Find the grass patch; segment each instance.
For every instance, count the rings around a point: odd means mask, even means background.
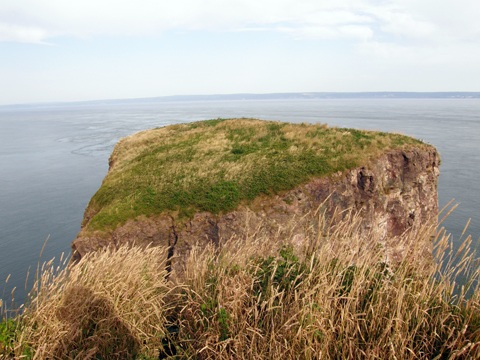
[[[389,150],[412,147],[427,148],[425,144],[413,138],[397,134],[350,129],[330,128],[325,125],[294,124],[248,119],[217,119],[180,125],[173,125],[141,132],[120,140],[110,159],[112,166],[101,187],[90,201],[86,212],[95,214],[88,223],[84,231],[102,230],[108,233],[127,220],[143,214],[148,216],[168,212],[175,217],[188,217],[198,211],[207,211],[216,214],[232,210],[244,202],[254,199],[261,194],[269,195],[288,190],[307,182],[314,177],[326,176],[359,166],[365,166]]]
[[[22,314],[0,323],[0,358],[51,359],[274,359],[477,359],[480,355],[480,295],[478,286],[479,262],[471,248],[471,236],[466,239],[461,251],[454,253],[445,230],[425,225],[397,240],[405,243],[409,249],[398,264],[385,264],[376,244],[384,238],[381,229],[374,228],[360,236],[360,218],[348,215],[341,224],[314,230],[323,234],[323,238],[312,237],[305,228],[309,246],[302,249],[295,248],[287,241],[276,245],[279,239],[254,235],[246,240],[230,242],[220,250],[213,247],[193,248],[185,266],[185,276],[182,282],[174,283],[166,279],[167,248],[144,249],[123,247],[115,252],[105,250],[88,254],[77,264],[59,272],[50,261],[42,267],[43,271]],[[425,259],[424,246],[430,242],[433,233],[434,262]],[[322,216],[318,224],[326,224]]]

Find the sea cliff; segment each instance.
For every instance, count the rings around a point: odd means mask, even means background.
[[[324,358],[347,359],[387,359],[480,358],[479,283],[478,259],[468,235],[459,250],[454,251],[449,233],[437,226],[437,187],[439,156],[434,147],[407,136],[352,129],[331,128],[322,124],[292,124],[246,119],[218,119],[144,131],[120,140],[110,158],[110,169],[101,186],[88,205],[80,233],[73,243],[72,265],[61,269],[52,260],[44,264],[29,295],[31,300],[15,318],[0,322],[0,358],[45,358],[160,359],[167,358],[229,359]]]
[[[181,272],[185,260],[194,244],[205,246],[210,243],[220,246],[231,238],[242,239],[255,232],[272,235],[278,241],[289,236],[297,247],[311,246],[304,240],[320,236],[304,236],[307,231],[318,228],[318,213],[323,212],[333,225],[349,211],[360,214],[364,230],[375,226],[384,232],[385,257],[390,262],[406,250],[396,240],[404,232],[426,222],[435,222],[438,210],[437,185],[440,159],[435,147],[404,135],[352,129],[331,128],[324,124],[294,124],[246,119],[217,119],[144,131],[120,140],[109,159],[110,169],[101,186],[86,209],[81,231],[72,243],[72,261],[78,261],[86,253],[110,246],[117,248],[127,243],[168,247],[174,270]]]

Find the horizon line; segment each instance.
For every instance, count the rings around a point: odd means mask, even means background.
[[[17,107],[58,106],[89,104],[93,105],[109,103],[160,102],[202,101],[253,100],[273,100],[282,99],[286,100],[335,99],[480,99],[480,92],[443,91],[433,92],[391,91],[369,91],[367,92],[290,92],[268,93],[244,93],[222,94],[194,95],[173,95],[150,97],[127,98],[104,99],[69,101],[56,101],[25,103],[8,104],[0,105],[0,108]]]

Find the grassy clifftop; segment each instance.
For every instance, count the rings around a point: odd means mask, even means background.
[[[289,190],[306,182],[314,177],[327,176],[337,172],[363,166],[390,150],[410,147],[425,148],[429,146],[413,138],[397,134],[352,129],[330,128],[324,124],[296,124],[248,119],[218,119],[170,126],[144,131],[120,140],[111,156],[110,170],[101,187],[89,203],[86,213],[92,215],[85,230],[95,230],[112,231],[119,224],[143,214],[147,216],[167,212],[175,218],[188,218],[198,211],[209,211],[213,213],[220,213],[231,210],[243,203],[247,203],[261,194],[267,195]]]

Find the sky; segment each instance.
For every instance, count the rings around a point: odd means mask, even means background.
[[[152,97],[174,95],[294,92],[429,91],[480,91],[480,0],[180,0],[0,0],[0,105],[45,102]]]

